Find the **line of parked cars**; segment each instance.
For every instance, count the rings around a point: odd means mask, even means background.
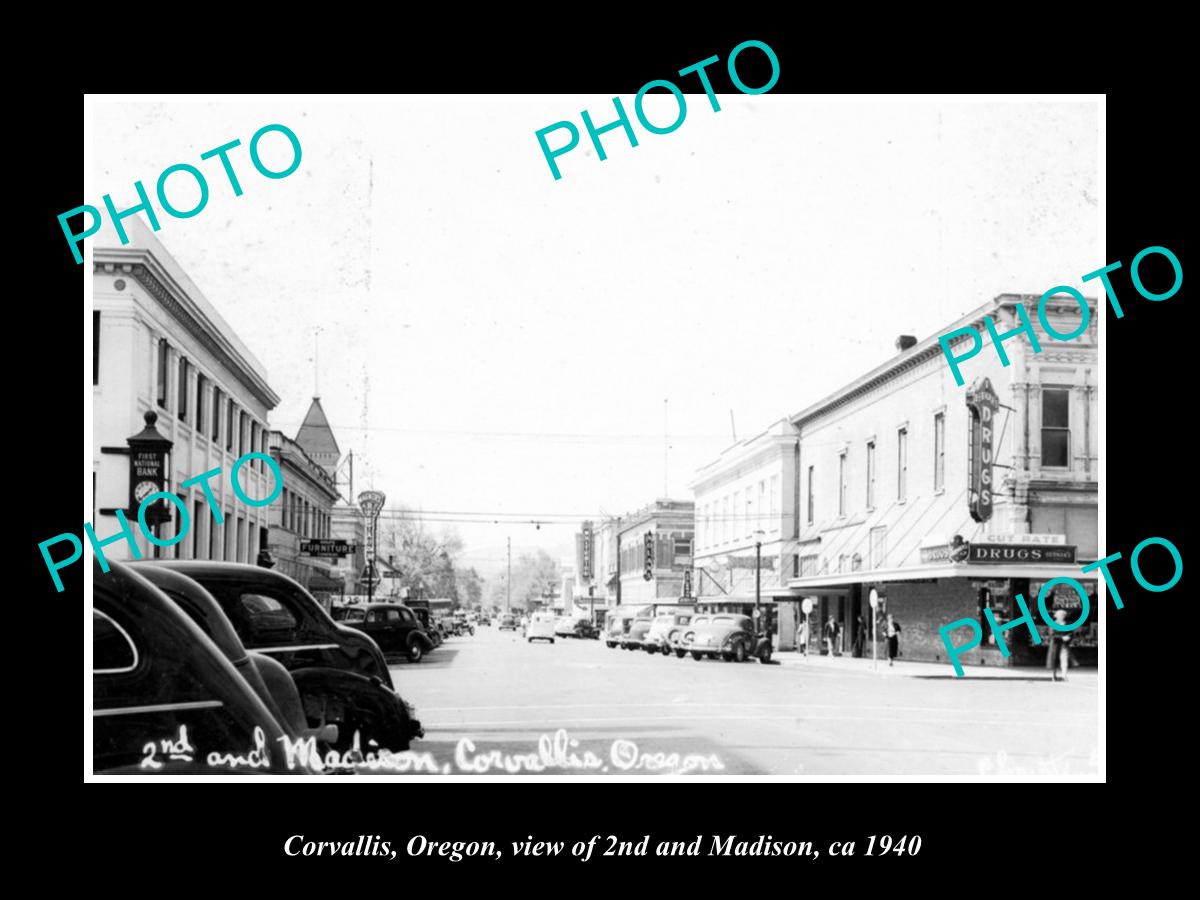
[[[93,764],[96,774],[210,774],[216,772],[313,774],[287,755],[284,738],[295,744],[309,741],[322,758],[329,749],[342,754],[377,750],[404,751],[424,733],[413,708],[395,689],[380,644],[362,629],[336,622],[302,586],[282,574],[252,565],[197,561],[143,560],[129,563],[109,562],[108,573],[94,563],[93,614]]]
[[[630,650],[642,649],[647,652],[682,658],[690,654],[696,661],[708,658],[740,663],[753,657],[764,663],[770,662],[772,647],[771,636],[760,630],[751,616],[726,612],[696,614],[689,611],[672,610],[650,615],[621,614],[610,616],[604,636],[606,647]]]

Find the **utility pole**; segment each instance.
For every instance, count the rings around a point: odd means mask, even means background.
[[[506,614],[510,611],[511,603],[511,536],[507,540],[507,559],[506,598],[506,605],[505,610]]]
[[[669,497],[668,476],[668,450],[669,446],[668,439],[668,399],[664,397],[664,487],[663,498]]]

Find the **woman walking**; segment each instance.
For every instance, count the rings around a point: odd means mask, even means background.
[[[886,629],[887,649],[889,666],[894,665],[894,660],[899,653],[898,648],[898,639],[901,628],[900,624],[895,620],[891,614],[888,614],[886,620]]]
[[[1072,635],[1052,629],[1047,654],[1047,666],[1051,671],[1053,681],[1061,680],[1065,682],[1067,678],[1067,671],[1069,667],[1069,646]],[[1054,616],[1055,622],[1059,625],[1066,625],[1067,613],[1063,608],[1055,611]]]

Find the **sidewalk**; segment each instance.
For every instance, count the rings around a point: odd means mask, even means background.
[[[1042,666],[991,666],[972,664],[963,659],[963,678],[958,678],[950,662],[907,662],[899,658],[893,666],[888,666],[886,656],[873,663],[871,657],[857,658],[848,655],[830,657],[813,654],[806,656],[795,651],[776,651],[771,658],[786,667],[837,670],[889,677],[969,679],[976,678],[1019,680],[1051,680],[1050,672]],[[1071,668],[1068,679],[1095,679],[1099,675],[1095,667]]]

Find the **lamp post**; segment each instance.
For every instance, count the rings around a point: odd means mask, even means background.
[[[877,611],[879,600],[879,596],[877,591],[873,586],[869,593],[869,605],[871,609],[872,629],[872,647],[873,669],[877,669],[877,648],[876,633]]]
[[[377,576],[375,563],[376,547],[376,532],[378,516],[385,502],[385,493],[377,491],[364,491],[359,494],[358,500],[360,507],[367,519],[366,532],[367,551],[366,556],[366,578],[368,593],[368,602],[372,602],[374,581]]]
[[[756,559],[755,600],[755,609],[758,611],[761,603],[761,550],[762,542],[761,538],[766,534],[761,529],[754,532],[755,539]],[[768,617],[765,630],[769,639],[771,633],[770,622]]]

